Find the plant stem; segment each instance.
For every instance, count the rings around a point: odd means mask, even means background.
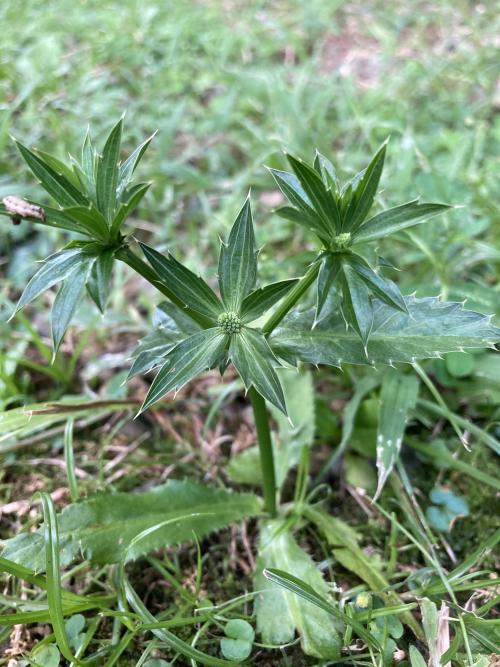
[[[252,405],[257,433],[263,482],[263,491],[265,508],[273,518],[277,515],[276,494],[276,483],[273,450],[271,436],[269,425],[269,418],[265,401],[259,393],[252,387],[248,392]]]
[[[215,326],[215,323],[205,316],[189,308],[166,284],[159,280],[157,275],[154,270],[132,251],[128,246],[124,246],[116,252],[115,257],[128,265],[143,277],[148,282],[158,289],[166,297],[185,312],[188,316],[204,328],[209,328]]]
[[[315,261],[309,268],[303,277],[297,283],[284,299],[278,308],[269,318],[262,328],[262,332],[267,338],[288,313],[292,309],[302,296],[315,280],[319,271],[320,263]]]

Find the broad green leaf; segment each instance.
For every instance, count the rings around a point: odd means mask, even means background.
[[[273,405],[286,414],[286,406],[282,388],[274,367],[279,365],[270,348],[264,336],[257,330],[244,327],[240,333],[231,336],[229,355],[247,389],[254,387],[259,394]]]
[[[111,276],[114,258],[114,249],[104,249],[96,258],[87,281],[87,289],[91,297],[101,312],[104,313],[110,290],[111,284]]]
[[[349,264],[367,285],[372,293],[378,298],[394,308],[406,312],[406,305],[404,298],[399,289],[392,281],[383,278],[374,272],[367,262],[359,255],[349,254],[344,257],[343,261]]]
[[[410,659],[411,667],[427,667],[427,664],[422,655],[414,645],[410,645],[409,650]]]
[[[425,222],[435,216],[443,213],[454,207],[448,205],[429,203],[418,203],[418,199],[399,206],[389,209],[378,214],[368,220],[359,228],[353,234],[353,243],[362,243],[379,239],[407,228]]]
[[[240,662],[244,660],[250,655],[255,636],[252,626],[246,621],[242,619],[232,619],[226,625],[224,629],[226,637],[221,639],[221,651],[226,658]]]
[[[140,183],[134,190],[125,203],[121,203],[112,222],[110,230],[110,234],[112,238],[116,235],[126,218],[133,212],[149,189],[152,183]]]
[[[117,196],[119,161],[122,130],[122,119],[120,119],[112,129],[106,141],[102,155],[99,160],[97,165],[96,188],[97,203],[98,207],[108,222],[111,222],[115,208]]]
[[[348,524],[320,509],[307,505],[304,509],[306,518],[318,528],[332,548],[332,552],[336,560],[346,569],[355,574],[370,587],[371,591],[381,596],[387,604],[399,606],[402,602],[397,593],[392,590],[390,584],[384,576],[381,569],[382,564],[371,556],[367,555],[358,545],[358,535]],[[410,612],[404,612],[401,617],[404,623],[409,626],[417,637],[422,638],[422,630]]]
[[[141,340],[133,355],[134,361],[129,373],[129,378],[152,369],[162,364],[167,353],[177,344],[189,336],[200,331],[200,326],[189,317],[179,308],[170,302],[163,302],[154,310],[153,323],[154,330]]]
[[[75,311],[81,300],[92,264],[94,258],[87,258],[87,261],[79,265],[66,277],[55,298],[51,314],[51,332],[54,355],[56,354]]]
[[[80,204],[84,205],[88,204],[86,197],[63,175],[58,173],[48,164],[28,148],[19,142],[15,142],[23,158],[32,172],[47,192],[62,206],[71,206],[75,204]]]
[[[331,161],[328,159],[317,150],[314,161],[314,168],[322,178],[325,188],[333,190],[333,194],[335,194],[335,190],[339,190],[339,183],[335,169]]]
[[[85,263],[89,257],[83,254],[80,249],[75,248],[63,250],[47,258],[41,267],[35,274],[28,283],[16,306],[15,313],[42,293],[57,283],[63,280],[78,266]]]
[[[353,196],[347,212],[347,218],[344,222],[345,231],[354,231],[360,226],[368,214],[373,204],[383,169],[387,142],[385,142],[373,157],[370,163],[356,184],[353,184]]]
[[[260,592],[257,596],[255,605],[257,624],[257,630],[261,635],[264,644],[282,644],[293,640],[295,628],[299,632],[303,649],[306,654],[321,659],[338,659],[340,655],[341,641],[339,633],[342,629],[341,625],[333,620],[329,614],[308,601],[282,589],[264,576],[263,571],[274,568],[287,571],[307,583],[320,596],[327,597],[329,592],[325,581],[310,556],[298,546],[292,535],[287,531],[282,521],[275,520],[262,525],[255,581],[255,589]]]
[[[289,279],[267,285],[267,286],[257,289],[248,295],[243,301],[241,307],[241,318],[243,323],[248,323],[259,318],[287,294],[290,290],[298,281],[298,279]]]
[[[315,320],[319,320],[321,316],[324,307],[326,303],[331,289],[337,277],[342,266],[341,260],[339,256],[335,254],[328,253],[322,259],[317,282],[317,299]]]
[[[218,276],[221,295],[227,310],[239,313],[241,304],[244,299],[254,288],[257,275],[257,254],[249,196],[245,202],[232,227],[227,244],[222,243],[220,251],[218,270]]]
[[[134,172],[139,163],[152,140],[156,136],[156,131],[153,134],[135,149],[131,154],[119,167],[119,182],[117,194],[119,198],[130,182]]]
[[[245,518],[257,515],[261,512],[262,504],[259,498],[251,494],[241,494],[188,481],[171,480],[165,484],[148,491],[139,493],[104,493],[96,494],[88,500],[68,505],[57,517],[59,535],[61,567],[65,567],[81,556],[99,565],[117,562],[124,556],[129,560],[136,559],[142,555],[163,547],[193,540],[193,532],[199,538]],[[43,527],[35,532],[21,533],[9,540],[4,541],[3,557],[39,572],[45,569]],[[152,531],[139,541],[133,544],[134,537],[166,521],[165,527]]]
[[[371,302],[369,291],[365,283],[349,264],[344,263],[342,267],[341,279],[342,289],[342,313],[347,323],[359,335],[366,350],[369,337],[372,329],[374,317],[372,301]]]
[[[105,219],[99,211],[92,205],[88,206],[73,206],[65,208],[64,213],[82,226],[88,234],[96,237],[101,240],[106,241],[109,235],[107,223]]]
[[[461,303],[441,301],[432,297],[421,299],[405,297],[408,314],[394,309],[379,301],[374,301],[374,322],[368,346],[368,358],[356,333],[346,328],[342,317],[337,311],[326,317],[311,331],[314,320],[314,310],[292,315],[283,321],[282,326],[272,334],[269,340],[275,355],[295,364],[298,359],[315,364],[326,364],[338,366],[342,363],[367,364],[389,364],[398,362],[413,363],[418,359],[437,357],[441,354],[462,348],[476,348],[489,347],[500,340],[500,329],[492,325],[489,317],[464,309]]]
[[[220,300],[203,279],[195,274],[179,262],[170,254],[164,256],[152,248],[140,242],[141,248],[146,258],[158,276],[159,281],[163,282],[191,309],[216,320],[223,311],[224,307]]]
[[[322,224],[325,233],[332,236],[340,232],[340,215],[336,199],[334,193],[330,190],[326,189],[322,179],[315,170],[305,163],[291,155],[287,155],[288,160],[304,191],[307,195]]]
[[[227,337],[218,326],[198,332],[176,345],[167,355],[163,365],[156,376],[140,409],[140,414],[171,391],[178,391],[193,378],[216,365],[227,344]]]
[[[415,375],[406,375],[396,370],[388,369],[384,375],[380,395],[379,418],[377,437],[377,455],[378,485],[374,500],[378,498],[392,469],[398,459],[409,411],[415,407],[418,396],[419,382]]]

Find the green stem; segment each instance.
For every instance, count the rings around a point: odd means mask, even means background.
[[[315,280],[319,271],[320,263],[315,261],[309,268],[305,275],[301,278],[293,288],[283,300],[280,305],[276,310],[269,318],[262,328],[262,332],[267,338],[288,313],[292,309],[302,296]]]
[[[147,281],[159,290],[166,297],[185,312],[188,316],[204,328],[209,328],[215,326],[213,322],[207,317],[191,309],[164,283],[159,280],[157,275],[154,270],[134,253],[128,246],[124,246],[117,251],[115,255],[116,259],[121,260],[136,271]]]
[[[257,433],[263,482],[263,491],[265,508],[273,518],[277,513],[276,497],[277,493],[273,451],[271,436],[269,425],[269,418],[265,402],[261,395],[252,387],[248,392],[252,405]]]

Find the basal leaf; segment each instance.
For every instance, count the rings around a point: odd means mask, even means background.
[[[51,331],[54,356],[57,352],[61,342],[77,307],[79,305],[92,264],[94,258],[87,258],[87,260],[78,265],[65,279],[57,294],[52,308],[51,317]]]
[[[398,458],[406,425],[409,410],[414,408],[418,397],[419,381],[414,375],[406,375],[395,370],[390,369],[384,374],[380,396],[379,419],[377,438],[377,455],[378,485],[374,500],[378,498],[392,469]]]
[[[53,168],[37,155],[25,146],[19,142],[15,142],[23,158],[32,172],[47,192],[62,206],[71,206],[76,204],[80,204],[84,205],[88,204],[86,197],[63,175],[56,172]]]
[[[87,281],[87,289],[91,297],[101,312],[104,313],[110,290],[111,284],[111,276],[114,259],[114,249],[104,249],[97,257],[93,265]]]
[[[447,205],[430,203],[419,203],[415,200],[399,206],[389,209],[378,214],[368,220],[353,233],[353,243],[362,243],[379,239],[407,228],[427,221],[431,218],[450,210],[451,207]]]
[[[172,480],[147,492],[135,493],[105,493],[97,494],[88,500],[67,506],[57,517],[59,533],[61,566],[65,567],[80,555],[99,565],[118,562],[126,552],[127,560],[135,559],[142,555],[163,547],[193,540],[193,532],[199,538],[232,523],[260,513],[262,505],[260,499],[251,494],[239,494],[187,481]],[[39,572],[45,569],[42,527],[36,532],[22,533],[11,539],[3,542],[2,556]],[[142,532],[168,520],[172,520],[162,528],[151,531],[148,537],[130,548],[133,539]],[[190,513],[189,521],[184,517]]]
[[[299,281],[296,279],[289,279],[267,285],[252,292],[243,301],[241,307],[241,317],[243,323],[249,323],[257,319],[273,306],[290,291],[290,289]]]
[[[179,262],[170,254],[164,256],[149,246],[141,243],[141,248],[146,258],[158,276],[159,280],[164,282],[175,294],[185,302],[188,307],[195,311],[207,316],[215,321],[224,309],[220,300],[203,279],[195,274]]]
[[[370,294],[365,282],[349,264],[343,263],[341,276],[342,292],[342,312],[347,323],[361,338],[364,348],[366,348],[373,324],[373,308]]]
[[[311,586],[317,594],[326,598],[328,594],[328,586],[310,556],[298,546],[293,537],[285,528],[282,521],[271,521],[262,525],[255,583],[255,589],[259,591],[256,602],[257,631],[261,633],[263,644],[282,644],[293,640],[295,628],[299,632],[303,649],[306,654],[317,658],[334,660],[339,658],[341,645],[340,635],[341,625],[333,620],[330,615],[310,602],[282,589],[263,575],[263,569],[275,568],[291,573]]]
[[[97,206],[108,222],[111,222],[116,204],[118,180],[119,160],[122,130],[122,119],[120,119],[112,129],[106,141],[102,155],[98,161],[97,167],[96,186]]]
[[[227,343],[227,335],[218,327],[214,327],[199,332],[186,339],[174,347],[168,354],[163,365],[155,378],[141,407],[140,412],[144,411],[171,391],[177,391],[188,382],[199,374],[215,366],[224,350]]]
[[[334,191],[326,188],[321,177],[315,170],[305,163],[291,155],[287,155],[288,160],[304,191],[307,195],[319,219],[326,234],[333,235],[340,232],[340,215]]]
[[[490,346],[500,340],[500,329],[492,325],[489,317],[463,308],[463,304],[454,302],[442,302],[437,298],[418,299],[413,297],[405,297],[408,314],[394,309],[379,301],[374,301],[374,322],[368,346],[368,358],[356,333],[347,328],[340,313],[334,312],[326,317],[311,331],[314,320],[314,310],[288,317],[269,339],[272,349],[278,357],[293,363],[298,359],[315,364],[339,365],[343,363],[366,364],[389,364],[399,362],[412,363],[418,359],[435,357],[446,352],[456,351],[462,348],[478,348]]]
[[[304,509],[306,518],[315,525],[324,536],[329,545],[336,560],[346,569],[356,575],[369,586],[370,590],[381,596],[387,604],[396,605],[402,604],[401,598],[391,589],[389,581],[383,575],[380,564],[373,557],[366,554],[358,544],[358,535],[348,524],[320,509],[307,505]],[[418,637],[422,639],[422,632],[411,612],[404,612],[401,617],[404,623],[408,625]]]
[[[248,196],[234,223],[229,236],[228,243],[221,245],[219,260],[218,273],[220,291],[226,308],[230,311],[239,312],[240,306],[243,300],[254,288],[257,275],[257,254],[250,203]]]
[[[241,333],[231,336],[229,355],[247,389],[254,387],[259,394],[273,405],[286,414],[286,406],[282,388],[274,367],[279,365],[272,352],[264,336],[257,329],[243,328]]]
[[[35,274],[28,283],[16,306],[15,313],[46,290],[65,279],[77,266],[86,262],[88,256],[83,254],[77,247],[72,249],[66,249],[52,255],[46,259],[41,267]]]
[[[385,142],[373,157],[370,163],[357,183],[353,187],[353,195],[347,212],[347,216],[344,222],[344,227],[346,231],[355,231],[362,223],[371,209],[383,169],[387,142]]]

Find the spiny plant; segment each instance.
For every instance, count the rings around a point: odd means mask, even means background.
[[[261,532],[255,584],[259,594],[256,605],[257,628],[266,644],[288,643],[298,630],[305,653],[320,659],[336,660],[353,635],[377,650],[383,650],[375,634],[354,607],[347,612],[336,603],[313,560],[295,541],[292,530],[299,520],[313,524],[339,554],[346,552],[371,590],[382,595],[386,609],[380,617],[396,613],[418,638],[424,637],[410,606],[404,604],[361,550],[353,530],[307,498],[308,456],[300,453],[302,446],[299,404],[306,399],[311,374],[303,370],[291,377],[287,367],[325,364],[340,366],[344,363],[367,365],[408,363],[464,348],[493,346],[500,334],[486,316],[464,309],[462,304],[402,295],[397,285],[380,274],[388,265],[369,244],[450,210],[449,205],[412,201],[371,216],[387,149],[384,143],[365,169],[342,186],[330,161],[318,152],[311,166],[289,154],[292,173],[271,169],[272,175],[291,205],[279,209],[280,215],[314,232],[321,246],[303,276],[260,286],[254,228],[249,197],[243,204],[226,242],[221,245],[218,266],[218,292],[169,252],[164,254],[143,243],[137,244],[145,259],[135,252],[136,241],[125,225],[151,184],[132,181],[137,167],[150,142],[150,137],[121,162],[122,119],[112,129],[100,155],[87,132],[79,161],[72,157],[69,166],[47,153],[16,143],[27,165],[58,206],[4,199],[0,213],[79,235],[62,249],[46,259],[22,292],[14,314],[49,288],[61,284],[52,306],[52,341],[55,355],[85,290],[101,311],[106,309],[115,261],[125,262],[168,299],[158,306],[153,330],[138,344],[129,376],[158,369],[139,412],[143,412],[208,369],[219,368],[221,375],[232,363],[251,399],[255,420],[263,498],[185,481],[173,481],[141,494],[102,494],[68,505],[57,518],[47,496],[43,500],[45,524],[38,532],[20,534],[5,543],[2,568],[19,576],[47,570],[47,584],[58,581],[58,568],[69,564],[81,554],[98,564],[120,563],[119,585],[122,596],[149,630],[183,656],[207,665],[232,664],[200,651],[159,625],[132,588],[125,574],[125,563],[163,546],[190,540],[194,531],[198,537],[246,517],[259,516]],[[379,432],[379,493],[398,458],[406,411],[416,402],[415,384],[388,375],[381,388],[388,401],[400,401],[401,415],[386,414],[387,432]],[[53,595],[47,610],[61,650],[68,660],[74,660],[61,618],[73,608]],[[287,472],[300,461],[294,503],[278,503]],[[288,582],[299,594],[302,581],[316,600],[331,598],[315,606],[279,588]],[[276,453],[269,411],[289,448]],[[316,305],[310,305],[307,294],[315,284]]]

